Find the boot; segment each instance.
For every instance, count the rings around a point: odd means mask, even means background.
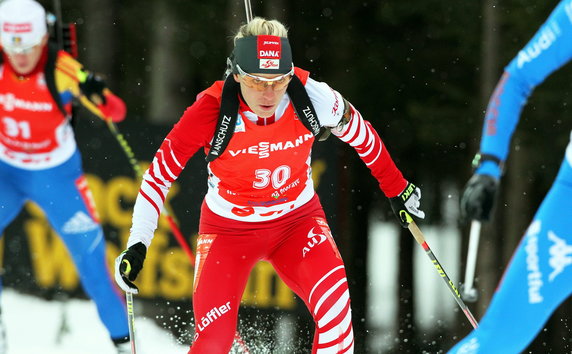
[[[115,343],[116,351],[117,349],[117,354],[131,354],[131,344],[128,340],[128,342],[119,343]]]

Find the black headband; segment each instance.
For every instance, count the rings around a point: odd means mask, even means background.
[[[292,56],[288,38],[268,35],[259,35],[240,38],[236,40],[235,47],[231,56],[232,66],[232,72],[236,74],[238,70],[236,66],[238,64],[242,70],[248,73],[281,74],[286,74],[292,70]]]

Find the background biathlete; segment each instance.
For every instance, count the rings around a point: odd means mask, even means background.
[[[82,169],[81,158],[70,122],[72,100],[77,99],[87,108],[102,119],[111,119],[116,122],[124,119],[126,111],[123,101],[107,89],[105,83],[95,75],[87,71],[67,53],[56,48],[48,39],[45,11],[40,4],[32,0],[5,0],[0,5],[0,41],[1,45],[0,92],[0,236],[8,225],[19,213],[26,201],[34,201],[44,212],[51,225],[64,242],[77,268],[82,285],[88,296],[95,301],[99,315],[119,353],[129,351],[127,318],[123,300],[111,278],[106,264],[104,235],[97,216],[94,203]]]
[[[487,310],[478,327],[453,348],[449,353],[519,353],[529,345],[554,311],[572,292],[572,139],[566,148],[564,159],[552,187],[544,199],[516,250]],[[485,118],[481,143],[475,174],[468,182],[461,201],[461,211],[469,218],[485,221],[489,219],[502,172],[502,166],[507,157],[511,138],[518,122],[524,105],[535,87],[541,83],[552,73],[572,59],[572,0],[565,0],[560,2],[530,41],[507,66],[489,102]]]

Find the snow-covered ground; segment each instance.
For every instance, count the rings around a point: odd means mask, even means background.
[[[7,334],[8,348],[7,354],[30,354],[34,353],[51,354],[115,354],[113,345],[104,326],[100,321],[94,304],[90,301],[73,299],[64,302],[54,301],[47,301],[31,296],[22,294],[10,289],[3,289],[1,301],[2,309],[2,317]],[[185,345],[177,344],[173,335],[156,325],[152,319],[136,317],[135,326],[138,354],[154,354],[187,353],[189,348]],[[61,332],[63,318],[65,317],[69,331]]]

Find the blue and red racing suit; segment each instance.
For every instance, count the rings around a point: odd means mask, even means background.
[[[75,263],[84,289],[96,304],[101,319],[113,340],[124,341],[128,336],[128,326],[124,303],[108,272],[105,254],[105,239],[96,214],[92,197],[82,170],[81,159],[69,120],[60,110],[47,86],[44,71],[48,55],[46,46],[36,69],[24,76],[16,74],[5,55],[0,66],[0,186],[0,236],[11,221],[17,216],[26,201],[33,201],[44,211],[51,225],[62,239]],[[74,97],[80,100],[84,106],[100,117],[119,121],[125,117],[125,107],[123,101],[108,90],[104,90],[105,104],[95,105],[80,93],[78,75],[83,66],[65,52],[59,50],[55,66],[55,83],[64,107],[69,112]]]
[[[486,313],[477,328],[455,346],[449,353],[518,353],[525,349],[534,338],[554,311],[572,292],[572,138],[566,149],[565,156],[553,185],[543,201],[515,252]],[[493,155],[504,161],[507,157],[511,137],[519,120],[522,108],[535,87],[544,81],[546,77],[572,59],[572,0],[562,0],[531,40],[508,65],[489,102],[484,124],[480,152]],[[497,164],[486,160],[475,172],[499,178],[501,173]]]

